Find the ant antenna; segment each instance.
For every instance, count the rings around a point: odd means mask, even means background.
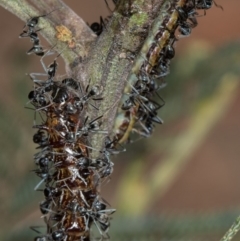
[[[108,9],[112,14],[113,12],[109,6],[108,2],[106,1],[108,0],[104,0]],[[114,0],[113,1],[115,5],[115,1],[116,2],[118,1]]]

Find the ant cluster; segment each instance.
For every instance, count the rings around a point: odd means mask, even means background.
[[[190,36],[192,28],[196,27],[198,23],[197,20],[198,10],[204,10],[204,16],[206,10],[212,7],[213,3],[218,7],[221,7],[212,0],[174,0],[170,1],[166,1],[163,5],[164,11],[154,22],[148,36],[145,41],[140,51],[133,62],[132,70],[129,76],[118,110],[115,123],[113,140],[120,144],[130,140],[130,133],[136,133],[143,137],[149,137],[152,133],[154,129],[154,125],[164,123],[158,115],[158,111],[165,103],[157,92],[165,86],[166,84],[163,77],[169,74],[170,61],[175,56],[175,50],[174,46],[180,37]],[[160,99],[161,103],[155,102],[155,95]],[[181,35],[177,38],[175,35],[177,29]]]
[[[20,37],[29,37],[33,43],[33,47],[27,53],[34,53],[42,58],[40,61],[44,71],[43,73],[33,73],[29,74],[34,86],[28,97],[34,111],[40,118],[40,123],[35,119],[33,128],[38,129],[33,136],[33,142],[38,145],[37,148],[40,151],[34,155],[34,160],[37,167],[34,171],[41,179],[34,190],[42,190],[45,198],[40,204],[40,209],[47,227],[47,233],[38,235],[34,241],[74,241],[78,240],[86,241],[90,240],[90,228],[93,223],[98,230],[102,238],[108,238],[108,229],[110,225],[110,215],[116,210],[106,207],[109,205],[100,197],[98,189],[101,183],[108,179],[113,170],[113,164],[110,159],[110,155],[114,153],[113,143],[108,136],[106,137],[104,149],[99,150],[99,157],[95,159],[90,159],[90,154],[93,148],[89,144],[89,136],[101,133],[108,134],[100,128],[102,115],[90,121],[87,112],[88,107],[97,108],[94,103],[101,100],[101,90],[100,86],[94,85],[83,88],[79,82],[72,78],[65,78],[61,80],[56,80],[57,69],[58,65],[57,60],[60,54],[56,57],[50,65],[46,66],[44,59],[48,56],[55,54],[53,50],[44,51],[42,47],[37,32],[41,30],[36,28],[40,18],[48,15],[43,15],[30,18],[25,25]],[[45,188],[40,189],[43,183]]]
[[[157,92],[166,85],[163,79],[169,72],[169,64],[175,53],[174,44],[178,39],[175,35],[177,28],[182,36],[189,36],[192,29],[197,26],[197,9],[208,10],[215,2],[211,0],[173,0],[164,3],[165,13],[154,22],[151,31],[134,62],[120,104],[114,129],[115,133],[112,140],[107,136],[107,131],[101,129],[101,115],[89,121],[88,108],[97,108],[94,103],[101,100],[101,87],[96,85],[84,87],[71,76],[60,80],[56,78],[58,64],[57,59],[60,54],[47,66],[44,62],[45,58],[56,53],[52,50],[45,51],[41,45],[38,33],[41,29],[37,28],[39,18],[46,17],[49,13],[41,16],[31,17],[25,25],[19,37],[30,38],[34,45],[26,54],[35,54],[41,57],[40,61],[44,71],[43,73],[33,73],[29,74],[34,86],[28,97],[34,111],[39,117],[40,123],[35,119],[33,128],[38,129],[33,137],[33,142],[38,145],[39,152],[34,155],[34,160],[37,167],[34,172],[42,179],[34,189],[43,191],[44,199],[40,204],[40,209],[47,227],[47,234],[39,234],[34,241],[90,241],[90,228],[94,223],[102,238],[108,238],[108,231],[110,224],[110,216],[115,210],[108,207],[107,203],[100,197],[99,190],[100,184],[109,178],[113,170],[113,164],[109,156],[116,153],[115,146],[128,140],[131,132],[136,132],[142,136],[149,137],[153,131],[155,123],[162,124],[162,120],[158,115],[158,110],[165,104]],[[98,158],[90,158],[92,150],[96,150],[89,144],[89,136],[100,134],[106,134],[105,145],[99,152]],[[100,35],[104,26],[104,21],[100,16],[100,25],[95,30],[96,35]],[[155,94],[160,98],[161,104],[154,100]],[[118,0],[113,0],[114,4],[118,4]],[[40,188],[44,184],[44,188]]]

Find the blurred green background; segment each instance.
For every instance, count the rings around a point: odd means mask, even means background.
[[[160,110],[159,114],[165,121],[164,125],[157,127],[152,137],[127,146],[128,151],[114,157],[115,169],[110,182],[106,183],[102,186],[103,197],[117,210],[111,224],[110,235],[113,240],[187,240],[219,240],[231,225],[240,213],[240,147],[240,88],[239,84],[240,68],[240,47],[239,14],[240,4],[239,0],[218,0],[217,3],[223,6],[224,10],[214,7],[208,11],[206,16],[198,18],[199,24],[190,37],[181,39],[176,46],[177,56],[172,62],[170,75],[166,78],[168,85],[160,93],[166,102],[165,107]],[[35,233],[29,229],[29,225],[42,225],[38,204],[43,198],[41,193],[32,191],[39,180],[33,173],[34,165],[32,158],[35,151],[32,141],[34,112],[23,108],[32,84],[24,74],[28,72],[42,71],[36,56],[28,56],[24,53],[30,48],[30,42],[26,40],[18,40],[18,36],[22,29],[23,23],[5,10],[0,9],[0,23],[1,37],[0,56],[1,60],[0,117],[0,214],[0,240],[10,241],[21,240],[27,241],[33,240]],[[105,16],[109,15],[103,0],[67,0],[66,2],[88,22],[98,21],[100,15]]]

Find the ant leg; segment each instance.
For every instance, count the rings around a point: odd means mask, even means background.
[[[222,6],[218,4],[214,1],[213,1],[215,6],[222,9],[222,12],[224,10]]]
[[[34,83],[40,83],[38,82],[42,83],[40,82],[46,82],[46,80],[44,80],[36,79],[36,76],[49,76],[45,73],[30,73],[29,75],[31,79]]]
[[[104,0],[108,9],[112,14],[113,12],[110,8],[108,3],[107,0]],[[116,2],[114,1],[113,1],[114,3]]]
[[[56,52],[51,51],[51,49],[49,50],[41,57],[40,61],[45,72],[48,73],[48,68],[43,61],[44,58],[48,56],[52,55]],[[54,45],[53,48],[55,47]]]

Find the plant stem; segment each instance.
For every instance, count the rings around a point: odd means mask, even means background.
[[[222,239],[219,241],[229,241],[233,239],[240,229],[240,216],[239,216],[234,223],[226,233]]]

